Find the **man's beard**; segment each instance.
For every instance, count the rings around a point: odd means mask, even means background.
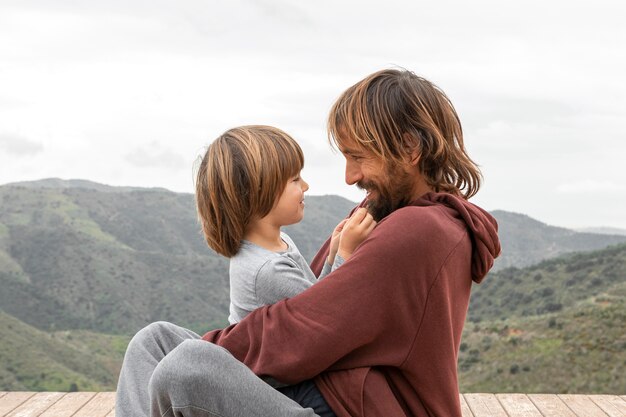
[[[387,180],[385,184],[376,183],[370,181],[357,183],[357,187],[364,189],[370,192],[366,206],[367,210],[377,222],[381,220],[396,210],[407,205],[412,199],[412,195],[414,180],[411,175],[403,171],[397,167],[386,168],[385,176]],[[371,190],[376,192],[376,198],[372,198]]]

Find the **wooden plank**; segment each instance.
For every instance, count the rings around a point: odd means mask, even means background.
[[[559,394],[558,397],[565,402],[566,405],[577,415],[583,417],[606,417],[607,415],[590,399],[588,395],[570,394]]]
[[[524,394],[510,393],[512,394],[497,394],[496,397],[502,405],[505,410],[510,417],[542,417],[542,415],[529,398]]]
[[[626,396],[610,395],[534,394],[477,394],[460,394],[460,401],[463,417],[612,417],[626,417]],[[115,417],[115,392],[102,392],[98,393],[88,392],[67,393],[45,392],[12,392],[0,391],[0,417]]]
[[[115,400],[115,392],[100,392],[95,395],[90,401],[86,403],[84,407],[79,410],[73,417],[104,417],[114,408]]]
[[[607,414],[611,417],[626,417],[626,403],[623,399],[618,396],[614,395],[591,395],[590,398]]]
[[[33,392],[17,392],[8,392],[6,395],[2,397],[2,401],[0,401],[0,416],[4,416],[19,406],[30,398],[36,394]]]
[[[73,415],[79,410],[90,400],[97,394],[94,392],[75,392],[67,394],[38,417],[68,417]]]
[[[544,417],[578,417],[556,394],[529,394],[528,396]]]
[[[462,413],[462,417],[474,417],[474,416],[465,399],[463,395],[461,393],[460,397],[461,409]]]
[[[57,392],[38,392],[11,412],[5,416],[10,417],[33,417],[38,416],[65,395],[65,393]]]
[[[508,417],[504,409],[494,394],[482,393],[477,393],[473,394],[465,394],[464,397],[474,417]]]

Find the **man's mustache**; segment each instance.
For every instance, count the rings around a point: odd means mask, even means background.
[[[370,182],[361,181],[356,183],[357,188],[367,191],[367,190],[376,189],[378,188],[371,182]]]

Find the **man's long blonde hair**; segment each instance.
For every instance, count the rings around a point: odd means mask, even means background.
[[[198,215],[205,238],[209,246],[217,252],[227,257],[233,257],[238,251],[250,220],[262,218],[269,213],[284,190],[288,180],[298,174],[303,167],[304,161],[302,150],[295,140],[279,129],[273,127],[256,125],[233,128],[223,134],[210,144],[199,166],[196,179],[196,202]]]
[[[437,86],[407,70],[387,69],[372,74],[346,90],[333,105],[328,120],[328,132],[330,143],[340,146],[348,137],[356,142],[358,146],[372,153],[388,164],[402,163],[415,150],[419,156],[419,168],[427,183],[434,191],[451,193],[462,196],[467,199],[476,194],[480,187],[482,177],[479,168],[469,157],[464,147],[461,123],[450,100]]]

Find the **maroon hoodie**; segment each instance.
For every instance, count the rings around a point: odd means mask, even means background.
[[[358,416],[461,416],[457,377],[457,357],[472,281],[481,282],[500,252],[496,221],[487,212],[464,200],[445,193],[428,193],[405,207],[397,210],[382,220],[349,260],[319,283],[297,296],[254,311],[238,324],[204,334],[203,339],[223,346],[260,376],[269,376],[289,384],[313,378],[328,403],[339,417]],[[319,274],[328,250],[328,241],[313,260],[312,269]]]

